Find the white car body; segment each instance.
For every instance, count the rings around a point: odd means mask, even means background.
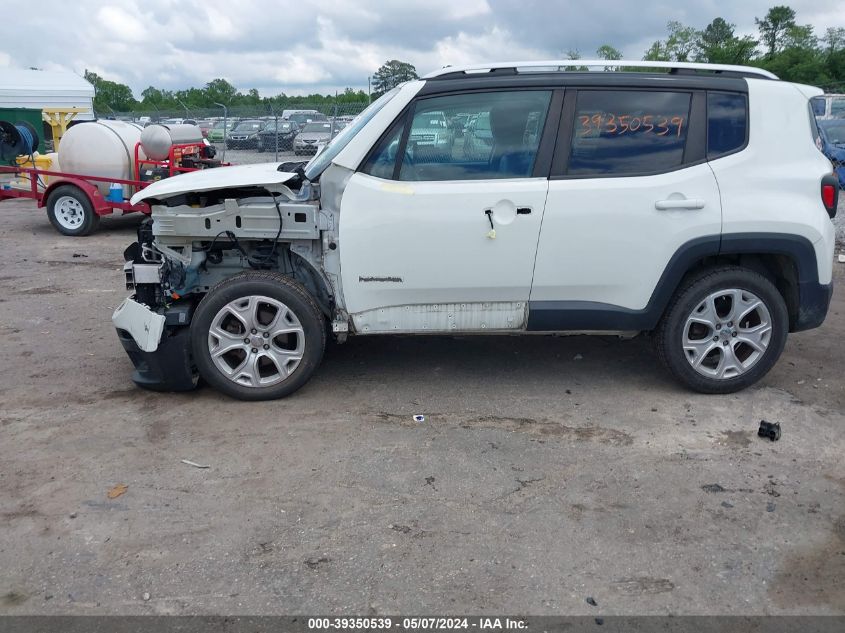
[[[426,333],[549,331],[628,333],[654,329],[689,272],[717,261],[765,273],[782,285],[793,331],[817,326],[825,316],[831,289],[834,230],[824,188],[832,166],[816,147],[809,100],[822,94],[819,89],[782,82],[760,69],[668,63],[630,63],[652,67],[717,73],[706,78],[682,74],[611,79],[612,73],[557,73],[572,62],[519,62],[443,70],[399,87],[353,121],[302,171],[280,171],[277,163],[207,170],[160,181],[135,194],[131,202],[149,201],[171,228],[158,239],[172,250],[181,225],[186,245],[176,255],[192,282],[177,288],[162,275],[162,284],[175,296],[212,292],[215,280],[204,254],[223,235],[237,235],[229,220],[265,222],[284,217],[278,230],[245,228],[240,239],[275,239],[310,268],[308,289],[321,295],[335,334]],[[533,171],[524,175],[433,179],[402,177],[406,162],[414,174],[442,173],[440,163],[416,168],[408,153],[410,109],[452,92],[482,95],[497,91],[502,83],[519,98],[547,99],[546,128],[533,132]],[[682,156],[678,165],[639,172],[578,176],[562,171],[576,152],[576,97],[615,92],[617,84],[634,95],[683,95],[689,108],[676,125]],[[708,126],[724,92],[744,104],[744,140],[724,151],[711,153]],[[585,147],[612,147],[622,135],[599,115],[594,137],[589,116],[581,117]],[[213,191],[212,199],[179,206],[163,205],[171,197]],[[672,143],[669,124],[650,125],[653,143]],[[228,249],[244,261],[266,263],[236,241]],[[394,148],[397,154],[386,173],[375,169],[372,161]],[[243,200],[225,198],[226,189],[256,190]],[[662,114],[633,116],[626,132]],[[218,226],[196,224],[203,214],[224,222]],[[310,224],[297,235],[294,213]],[[501,156],[518,164],[522,149]],[[457,164],[470,161],[453,153],[444,160]],[[296,214],[297,204],[310,205],[308,214]],[[606,66],[610,63],[577,61],[580,66]],[[516,70],[501,80],[497,70]],[[275,197],[261,200],[260,191]]]

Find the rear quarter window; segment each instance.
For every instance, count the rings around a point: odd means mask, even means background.
[[[707,99],[708,126],[707,143],[707,157],[711,160],[740,150],[745,146],[748,132],[748,114],[747,97],[742,94],[734,93],[708,92]]]
[[[579,90],[577,98],[567,175],[580,177],[595,176],[618,176],[653,173],[675,169],[683,164],[689,121],[691,93],[661,91],[596,90]]]

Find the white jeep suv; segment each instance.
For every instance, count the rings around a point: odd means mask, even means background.
[[[328,336],[384,334],[491,334],[520,332],[651,333],[662,364],[682,383],[702,393],[728,393],[751,385],[767,373],[781,354],[787,334],[821,325],[832,293],[833,223],[839,191],[829,162],[819,150],[809,102],[822,91],[786,82],[757,68],[661,62],[611,62],[614,67],[639,67],[646,72],[589,72],[569,67],[602,67],[610,63],[578,60],[449,67],[391,90],[365,110],[310,162],[251,165],[202,171],[156,182],[132,197],[150,204],[151,215],[126,253],[127,286],[134,292],[113,314],[119,337],[133,362],[135,383],[160,390],[193,389],[198,378],[239,399],[276,399],[299,389],[319,366]],[[491,138],[465,153],[464,134],[452,134],[449,146],[433,151],[424,129],[441,117],[448,121],[488,119]]]

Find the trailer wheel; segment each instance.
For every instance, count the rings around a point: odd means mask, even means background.
[[[84,236],[89,234],[98,226],[100,217],[95,213],[92,203],[86,194],[77,187],[70,185],[62,185],[52,191],[48,197],[46,206],[49,219],[51,223],[61,234],[69,236]]]

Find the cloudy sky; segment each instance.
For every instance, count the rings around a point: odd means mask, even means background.
[[[585,58],[593,56],[597,47],[607,42],[622,50],[627,58],[640,59],[651,41],[665,37],[665,22],[674,19],[701,29],[716,15],[736,24],[739,32],[755,33],[754,16],[763,16],[770,5],[786,2],[798,12],[798,22],[813,24],[820,35],[827,26],[845,26],[845,11],[840,0],[696,0],[684,2],[657,0],[584,2],[579,0],[288,0],[36,0],[25,10],[4,13],[5,28],[0,44],[0,66],[94,71],[107,78],[129,84],[137,96],[147,85],[175,89],[202,85],[214,77],[224,77],[241,89],[258,88],[262,95],[329,92],[349,86],[366,89],[367,79],[385,60],[394,58],[413,63],[421,74],[446,65],[500,60],[561,58],[569,49],[578,49]]]

